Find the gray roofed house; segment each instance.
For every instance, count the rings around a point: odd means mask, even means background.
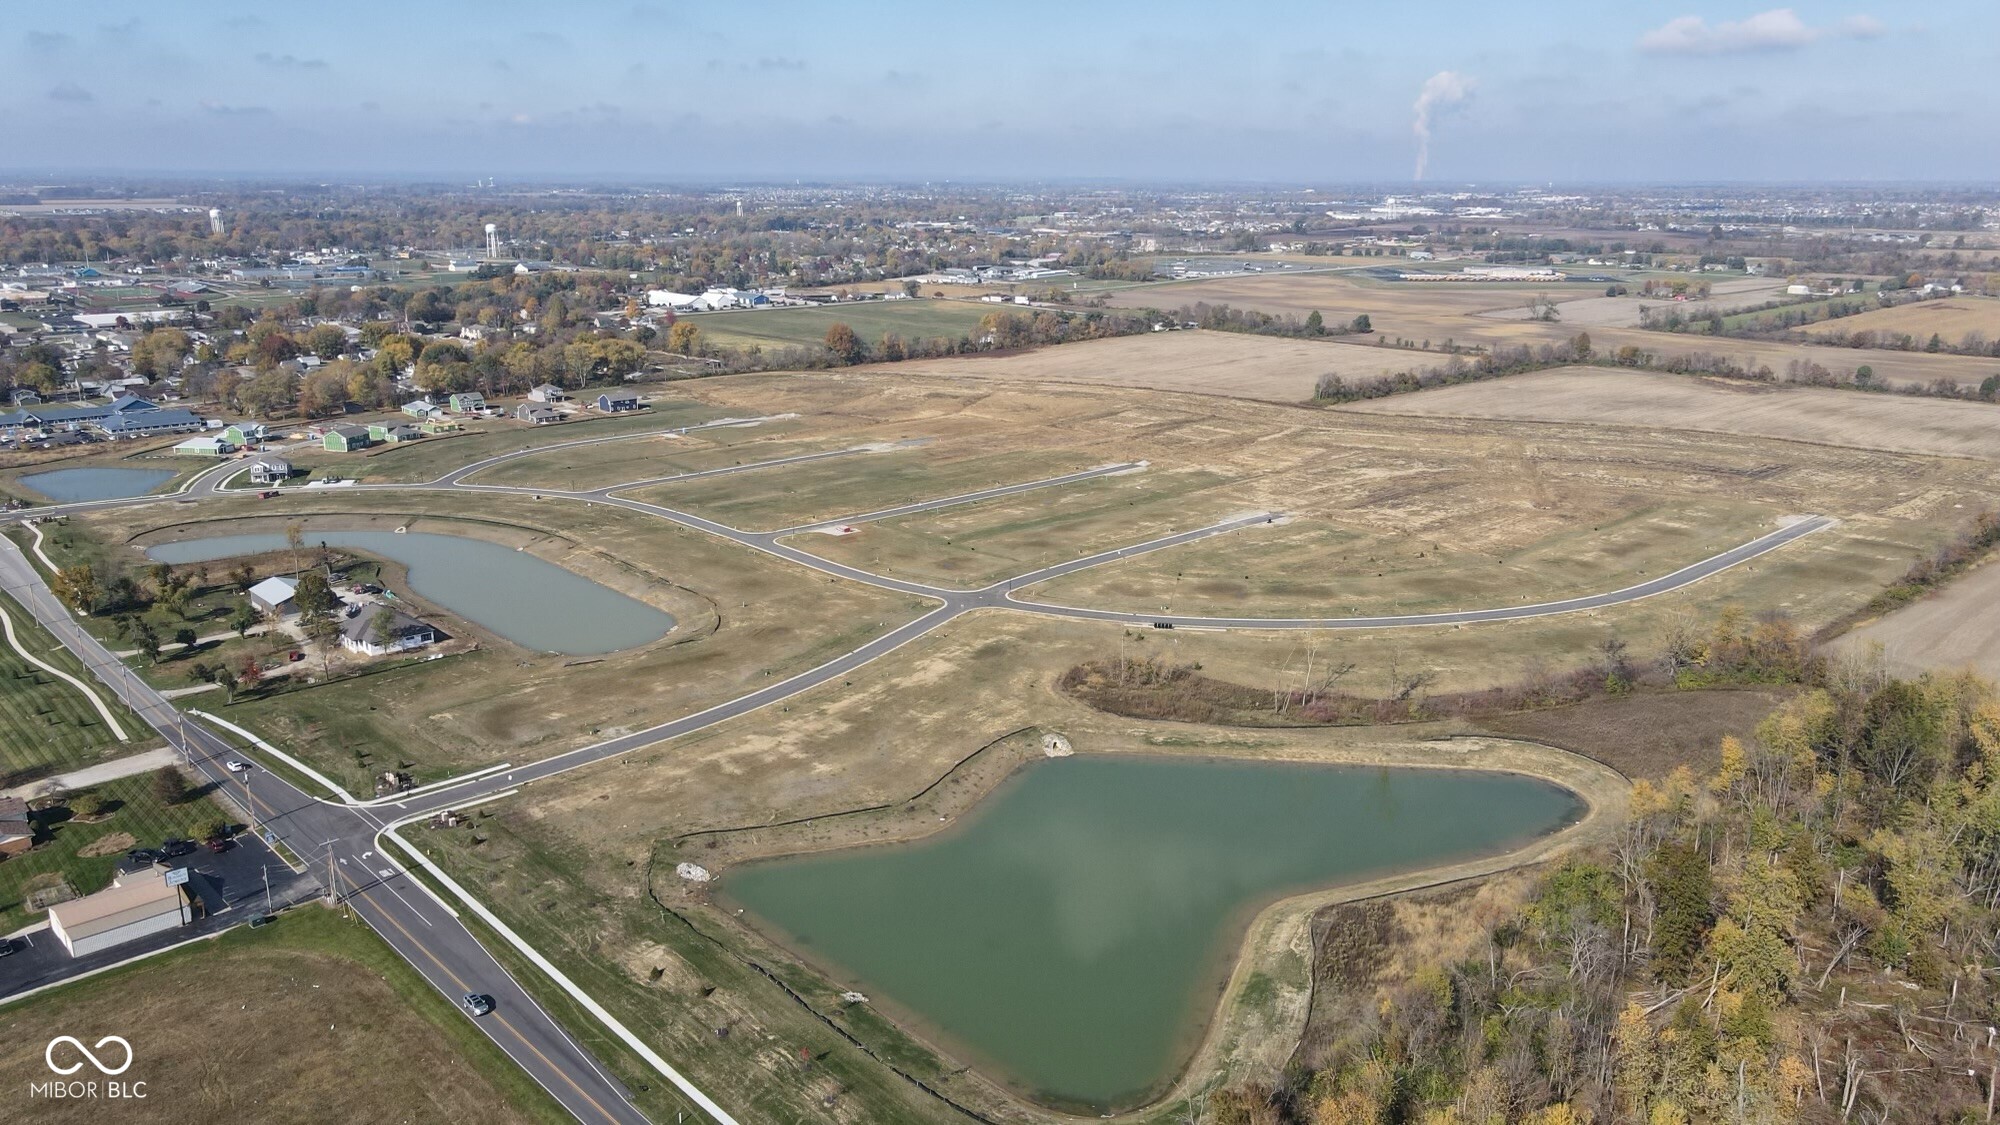
[[[385,604],[373,603],[362,606],[359,612],[343,621],[341,627],[341,643],[348,651],[375,656],[405,651],[439,642],[445,638],[435,627]],[[387,625],[377,624],[387,614]]]
[[[249,478],[252,483],[264,485],[280,483],[288,479],[292,475],[293,467],[288,460],[278,457],[263,457],[250,464]]]
[[[198,432],[205,428],[203,419],[186,409],[156,409],[112,414],[93,421],[90,426],[112,437],[149,436],[156,433],[175,433]]]
[[[560,421],[562,416],[559,411],[542,402],[524,402],[517,407],[515,415],[517,419],[537,425],[552,424]]]
[[[27,850],[32,846],[34,830],[25,801],[17,796],[0,796],[0,856],[13,855]]]

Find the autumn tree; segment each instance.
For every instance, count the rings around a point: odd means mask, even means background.
[[[835,322],[827,329],[824,340],[825,347],[838,363],[848,365],[859,363],[865,356],[865,347],[851,327],[844,322]]]

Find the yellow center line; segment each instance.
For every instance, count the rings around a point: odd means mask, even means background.
[[[378,910],[378,914],[401,934],[462,992],[470,991],[462,980],[446,966],[421,941],[390,914],[373,901],[355,878],[344,871],[336,870],[336,876],[353,885],[352,895],[361,897]],[[609,1122],[618,1120],[586,1091],[578,1085],[565,1068],[558,1065],[532,1043],[502,1015],[496,1014],[496,1019],[520,1044],[539,1059]]]

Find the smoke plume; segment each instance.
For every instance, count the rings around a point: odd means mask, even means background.
[[[1433,118],[1445,110],[1463,102],[1469,97],[1472,87],[1472,80],[1448,69],[1432,75],[1424,84],[1413,106],[1414,117],[1413,131],[1417,140],[1417,152],[1414,178],[1419,181],[1423,180],[1427,167]]]

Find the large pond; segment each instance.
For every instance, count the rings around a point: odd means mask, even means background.
[[[60,504],[141,496],[151,492],[177,475],[175,470],[105,467],[59,469],[31,474],[19,478],[20,483]]]
[[[1082,755],[1031,766],[954,828],[921,841],[751,863],[724,876],[723,894],[765,928],[827,970],[1024,1091],[1048,1103],[1089,1113],[1124,1108],[1160,1092],[1186,1061],[1212,1012],[1247,921],[1264,905],[1289,894],[1511,850],[1578,820],[1586,805],[1569,791],[1522,776],[1447,770],[1393,769]]]
[[[404,565],[412,592],[528,649],[575,655],[598,654],[626,650],[660,639],[675,625],[673,616],[526,552],[475,539],[434,533],[369,531],[307,531],[306,544],[360,549]],[[283,534],[263,533],[218,536],[157,544],[146,549],[149,557],[168,563],[199,562],[279,550],[287,546]]]

